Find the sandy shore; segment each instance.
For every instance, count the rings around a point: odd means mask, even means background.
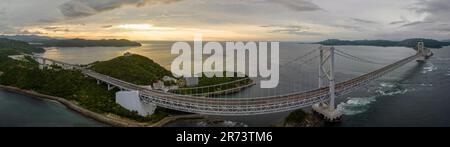
[[[174,116],[167,117],[153,124],[149,125],[147,123],[143,123],[132,121],[130,120],[113,117],[109,117],[106,115],[99,114],[86,109],[81,107],[74,103],[63,98],[47,95],[28,90],[24,90],[19,88],[8,86],[0,85],[0,89],[29,96],[32,97],[44,99],[53,100],[58,102],[64,105],[70,109],[75,111],[85,116],[106,124],[108,124],[112,126],[125,127],[161,127],[170,122],[181,119],[194,119],[205,118],[205,116],[197,114],[182,115]]]

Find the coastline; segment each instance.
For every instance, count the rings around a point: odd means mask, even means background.
[[[52,96],[39,93],[30,90],[26,90],[15,87],[10,86],[0,85],[0,89],[5,91],[12,92],[28,96],[35,98],[42,99],[52,100],[58,102],[62,104],[68,108],[86,117],[91,118],[102,123],[110,125],[114,127],[161,127],[171,122],[181,119],[193,119],[204,118],[205,116],[197,114],[180,115],[174,116],[170,116],[166,117],[155,123],[151,124],[136,122],[121,118],[116,118],[108,117],[107,114],[101,114],[91,111],[80,106],[70,101],[60,97]]]

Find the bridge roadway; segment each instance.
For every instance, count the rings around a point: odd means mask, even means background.
[[[215,98],[201,97],[185,95],[181,95],[154,90],[150,90],[143,87],[101,74],[88,69],[81,68],[81,71],[88,76],[119,88],[123,90],[135,90],[139,91],[140,97],[142,102],[156,104],[157,106],[180,111],[187,112],[212,115],[249,115],[264,114],[288,111],[310,106],[314,104],[328,100],[329,96],[329,88],[325,87],[309,91],[292,93],[283,95],[263,97],[245,98]],[[366,85],[371,81],[382,76],[391,71],[407,63],[412,61],[421,56],[421,54],[416,54],[371,72],[349,80],[336,84],[336,96],[344,95]]]

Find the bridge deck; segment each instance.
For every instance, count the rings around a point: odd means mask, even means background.
[[[155,104],[161,107],[182,111],[196,113],[219,115],[247,115],[273,113],[278,112],[287,111],[309,106],[313,104],[327,100],[329,96],[329,87],[325,87],[309,91],[293,93],[275,96],[248,98],[213,98],[185,95],[181,95],[154,90],[150,90],[143,87],[95,72],[91,70],[79,67],[76,69],[81,69],[82,73],[90,77],[101,81],[125,90],[135,90],[139,91],[142,101]],[[416,54],[379,69],[352,79],[336,84],[336,95],[338,96],[346,94],[358,88],[367,84],[371,81],[421,56],[420,54]],[[58,60],[57,64],[66,64]],[[70,66],[77,66],[70,64],[65,65]],[[53,61],[55,60],[47,59]]]

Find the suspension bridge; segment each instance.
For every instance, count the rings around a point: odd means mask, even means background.
[[[348,59],[360,62],[375,64],[379,63],[354,56],[344,51],[338,50],[333,47],[321,46],[318,50],[314,50],[288,63],[292,63],[300,61],[305,62],[319,58],[319,87],[315,89],[306,91],[293,92],[286,94],[272,96],[243,98],[239,97],[221,97],[217,98],[195,95],[184,95],[150,89],[99,73],[89,69],[80,66],[33,55],[29,55],[39,62],[43,66],[47,66],[52,64],[56,64],[66,68],[70,68],[80,70],[85,75],[94,79],[99,83],[102,82],[107,84],[109,90],[115,87],[123,91],[137,91],[140,102],[170,109],[186,112],[211,115],[237,116],[250,115],[265,114],[289,111],[312,106],[313,110],[323,115],[327,120],[332,121],[339,120],[343,114],[335,108],[335,98],[349,93],[369,84],[368,83],[396,69],[409,62],[416,60],[423,60],[428,58],[430,51],[424,47],[423,43],[419,42],[417,48],[417,54],[410,56],[378,69],[349,80],[338,83],[335,82],[335,55],[339,55]],[[316,51],[320,52],[318,56],[305,60],[305,58],[312,55]]]

